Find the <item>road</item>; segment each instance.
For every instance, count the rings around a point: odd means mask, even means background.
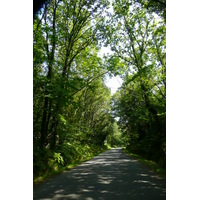
[[[162,200],[166,199],[166,182],[150,171],[136,160],[130,157],[119,148],[115,148],[107,151],[89,161],[85,162],[69,171],[63,173],[43,183],[34,186],[33,192],[34,200],[82,200]]]

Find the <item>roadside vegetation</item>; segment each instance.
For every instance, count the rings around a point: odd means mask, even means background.
[[[66,145],[65,148],[61,149],[53,150],[55,151],[46,150],[46,152],[35,152],[33,153],[38,154],[33,157],[36,159],[34,163],[34,183],[36,184],[42,182],[51,177],[55,175],[57,175],[65,171],[69,170],[83,162],[91,159],[92,158],[109,149],[111,147],[104,145],[106,146],[100,147],[94,146],[94,145],[90,147],[88,145],[82,146],[84,145],[78,145],[77,147],[69,145]],[[42,155],[43,153],[43,157],[38,157]]]
[[[41,10],[34,15],[33,26],[33,172],[34,182],[38,182],[63,171],[100,153],[109,147],[125,146],[129,152],[133,152],[157,163],[165,169],[166,160],[166,42],[165,0],[159,1],[125,1],[113,0],[111,5],[109,0],[54,0],[46,2]],[[105,83],[106,78],[119,75],[123,81],[122,85],[113,96]],[[112,53],[100,57],[100,50],[102,46],[108,47]]]
[[[141,156],[131,152],[124,148],[123,151],[127,153],[129,153],[127,154],[137,160],[144,165],[149,169],[153,171],[153,172],[157,174],[161,177],[165,179],[166,179],[166,167],[164,168],[162,167],[157,163],[153,161],[149,160],[146,159]]]

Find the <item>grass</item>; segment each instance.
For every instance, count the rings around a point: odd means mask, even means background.
[[[153,172],[157,174],[164,179],[166,179],[166,169],[160,167],[156,162],[149,160],[145,159],[142,157],[134,153],[130,152],[126,149],[124,147],[123,151],[127,153],[130,156],[134,158],[144,165],[148,168],[152,170]]]

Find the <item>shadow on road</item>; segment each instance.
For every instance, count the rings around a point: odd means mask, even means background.
[[[121,149],[112,149],[98,156],[93,159],[82,164],[76,167],[70,171],[64,173],[50,180],[45,183],[34,186],[34,199],[38,199],[45,200],[49,199],[58,200],[64,199],[75,200],[79,199],[84,200],[152,200],[162,200],[166,199],[166,186],[165,181],[159,178],[154,174],[148,170],[135,160],[131,158],[121,151]]]

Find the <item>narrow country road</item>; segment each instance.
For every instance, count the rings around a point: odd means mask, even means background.
[[[43,183],[34,186],[33,192],[34,196],[33,199],[44,200],[79,200],[162,200],[166,199],[166,181],[158,177],[137,161],[125,154],[120,148],[116,148],[107,151],[89,161],[85,162],[71,170],[61,174]]]

